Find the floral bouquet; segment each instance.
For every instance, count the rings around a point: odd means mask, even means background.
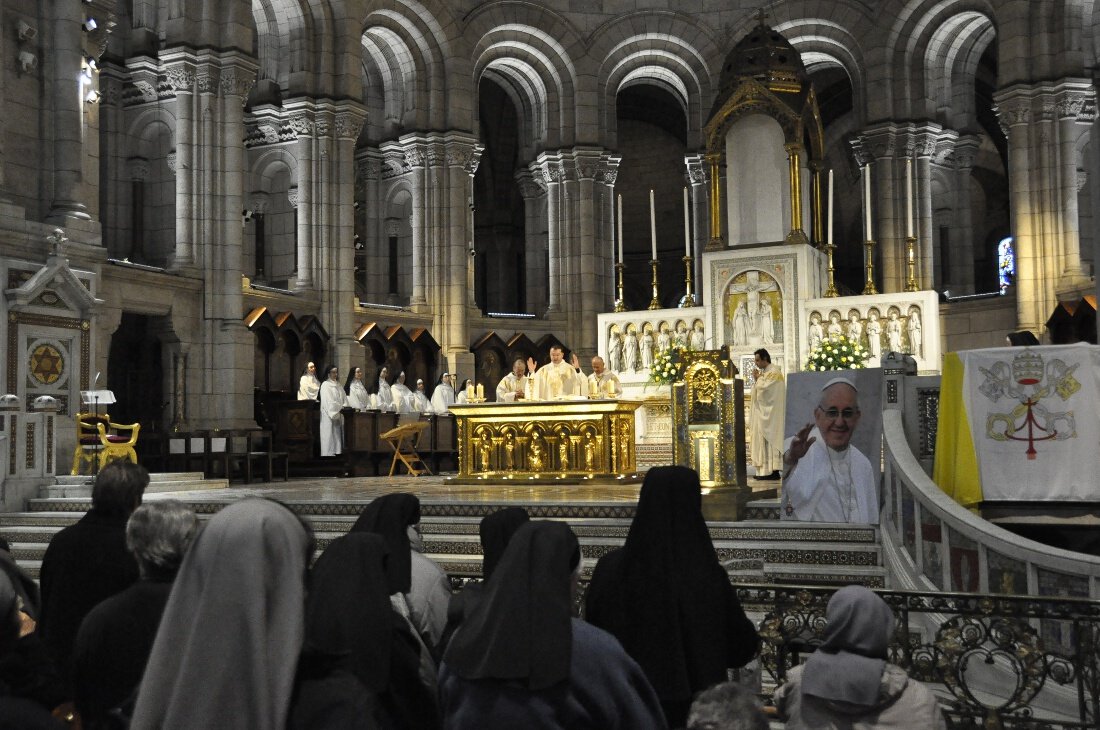
[[[673,343],[668,347],[656,353],[650,368],[649,383],[660,384],[672,384],[682,377],[683,363],[683,355],[688,349],[681,344]]]
[[[828,338],[810,352],[805,366],[806,370],[815,371],[823,371],[849,369],[863,369],[870,354],[859,343],[843,335],[837,335]]]

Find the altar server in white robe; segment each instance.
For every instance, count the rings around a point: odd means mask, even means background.
[[[762,348],[755,351],[754,355],[757,371],[753,385],[749,425],[750,439],[750,459],[756,470],[756,479],[778,480],[783,463],[785,404],[785,383],[783,375],[778,366],[772,363],[770,353]]]
[[[383,411],[387,411],[391,412],[395,410],[394,402],[390,385],[388,381],[388,368],[384,367],[380,371],[378,380],[377,401],[376,407]]]
[[[394,383],[390,388],[395,409],[399,413],[410,413],[415,411],[412,391],[405,384],[405,373],[401,372]]]
[[[361,367],[355,367],[349,375],[344,388],[346,394],[349,407],[353,408],[360,411],[364,411],[370,408],[370,397],[363,382],[363,372]]]
[[[524,398],[527,379],[525,375],[526,365],[522,358],[515,358],[512,371],[502,378],[496,387],[496,402],[513,402]]]
[[[820,401],[814,411],[815,423],[806,425],[788,442],[785,454],[780,517],[784,519],[878,524],[879,508],[875,474],[870,462],[850,441],[860,419],[858,392],[853,382],[843,378],[833,378],[822,387]]]
[[[589,386],[589,393],[595,391],[599,393],[600,397],[617,397],[622,394],[621,382],[616,374],[605,368],[604,360],[599,356],[594,356],[591,361],[593,373],[588,376]]]
[[[416,384],[417,388],[412,393],[412,411],[419,413],[428,413],[432,412],[432,406],[425,389],[425,382],[421,379],[417,379]]]
[[[579,359],[576,354],[572,353],[571,364],[565,362],[563,348],[555,345],[550,348],[550,363],[537,370],[537,364],[533,358],[528,358],[529,377],[534,377],[534,398],[538,400],[551,400],[564,397],[577,396],[584,397],[587,392],[587,380],[581,371]]]
[[[316,373],[316,367],[314,362],[308,362],[306,367],[301,376],[297,400],[317,400],[321,384]]]
[[[322,457],[340,455],[342,451],[343,439],[343,416],[340,410],[347,406],[346,394],[338,381],[338,371],[336,365],[330,365],[326,370],[327,378],[320,386],[320,453]]]
[[[449,407],[455,403],[455,394],[452,382],[452,376],[445,371],[442,375],[431,396],[431,406],[434,413],[441,414],[449,412]]]

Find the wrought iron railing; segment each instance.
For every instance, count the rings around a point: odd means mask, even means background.
[[[978,594],[878,591],[896,614],[895,634],[890,647],[890,660],[938,692],[952,728],[1055,730],[1081,730],[1100,727],[1100,601]],[[761,664],[765,684],[774,687],[783,683],[787,671],[820,643],[825,625],[825,609],[834,587],[738,586],[739,598],[746,609],[763,612]]]

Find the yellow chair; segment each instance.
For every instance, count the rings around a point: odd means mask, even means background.
[[[73,460],[72,475],[81,474],[81,468],[84,463],[91,465],[98,457],[98,468],[102,469],[110,460],[125,458],[136,464],[138,460],[134,447],[137,441],[141,424],[118,424],[111,422],[108,414],[78,413],[76,417],[77,425],[77,442]]]

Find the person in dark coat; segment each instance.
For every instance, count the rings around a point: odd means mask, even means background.
[[[198,519],[191,509],[176,500],[165,500],[145,504],[136,510],[127,523],[126,544],[139,566],[140,580],[125,590],[105,600],[92,609],[82,623],[75,642],[73,656],[73,684],[76,709],[80,713],[84,730],[98,730],[119,727],[118,720],[131,714],[137,688],[145,668],[174,579],[188,548],[199,529]]]
[[[393,610],[386,575],[387,548],[381,535],[358,532],[334,539],[312,568],[306,611],[306,636],[288,723],[289,730],[428,730],[439,727],[434,681],[427,685],[419,676],[420,646],[407,622]]]
[[[480,521],[479,531],[483,554],[482,581],[471,581],[453,596],[448,607],[448,620],[440,646],[440,654],[442,654],[454,633],[475,601],[482,596],[485,584],[490,577],[515,532],[531,518],[523,507],[507,507],[489,514]]]
[[[65,726],[51,716],[50,711],[35,700],[28,697],[9,681],[9,677],[4,673],[0,673],[0,730],[59,730]],[[0,665],[10,665],[17,650],[17,645],[26,637],[22,636],[33,624],[22,610],[22,600],[14,584],[6,571],[0,571]],[[25,666],[21,658],[15,657],[15,663]]]
[[[572,616],[572,602],[580,572],[580,552],[577,540],[568,525],[560,522],[529,521],[516,532],[485,587],[485,592],[453,637],[440,668],[439,694],[445,730],[512,730],[516,728],[539,728],[543,730],[652,730],[666,727],[659,703],[642,671],[610,634]]]
[[[48,651],[61,671],[67,675],[74,641],[81,623],[89,611],[103,600],[127,588],[139,579],[138,565],[126,546],[125,535],[127,519],[141,503],[143,492],[149,481],[149,473],[144,467],[122,460],[107,463],[98,474],[92,492],[92,507],[78,522],[59,531],[52,539],[44,555],[39,574],[42,600],[39,630]]]
[[[697,473],[682,466],[651,468],[645,477],[634,519],[623,547],[602,557],[594,570],[586,597],[586,620],[610,632],[642,667],[659,696],[670,727],[684,727],[693,694],[727,679],[727,667],[741,667],[755,656],[760,645],[757,631],[745,614],[713,547],[701,509],[701,490]]]

